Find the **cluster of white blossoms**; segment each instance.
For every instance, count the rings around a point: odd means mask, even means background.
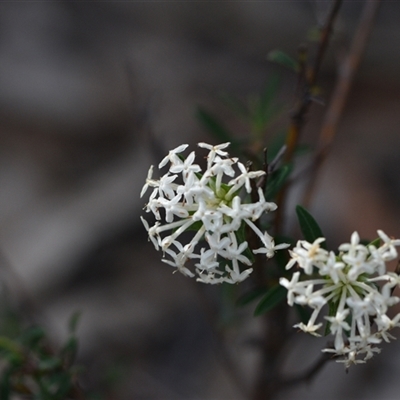
[[[312,279],[300,280],[301,275],[300,271],[294,272],[290,281],[285,278],[280,278],[280,284],[288,290],[287,299],[290,306],[294,304],[306,305],[313,310],[307,324],[301,323],[294,326],[318,337],[323,323],[316,320],[322,309],[327,310],[328,316],[324,316],[328,329],[325,333],[331,333],[334,337],[333,347],[322,350],[339,357],[338,362],[344,362],[347,369],[352,364],[363,363],[381,350],[375,346],[383,340],[389,342],[393,337],[389,332],[392,328],[400,326],[400,312],[391,318],[387,314],[389,308],[400,301],[399,297],[393,296],[394,289],[400,285],[400,276],[393,272],[387,272],[386,263],[399,257],[395,247],[400,246],[400,240],[389,238],[383,231],[378,231],[380,247],[374,242],[366,246],[360,243],[359,235],[355,231],[351,237],[351,242],[340,245],[338,256],[320,247],[325,238],[320,238],[311,243],[304,241],[298,241],[296,247],[290,251],[291,259],[285,269],[290,269],[296,264],[303,270],[304,274],[312,276]]]
[[[159,164],[159,170],[169,165],[167,173],[159,179],[153,179],[153,165],[149,170],[146,182],[141,192],[141,198],[148,189],[153,188],[145,210],[154,214],[156,221],[155,226],[150,226],[146,220],[141,217],[150,239],[157,250],[161,248],[164,255],[163,261],[172,266],[185,275],[191,277],[197,276],[197,280],[204,283],[218,284],[223,282],[234,283],[243,281],[252,272],[252,268],[241,270],[240,263],[249,266],[253,263],[248,256],[252,253],[263,253],[270,259],[276,250],[289,247],[285,244],[275,245],[274,239],[266,232],[262,232],[255,223],[263,214],[273,211],[277,208],[276,204],[266,201],[261,188],[256,189],[252,181],[264,175],[265,171],[249,171],[237,158],[233,158],[224,150],[230,143],[214,146],[199,142],[198,146],[208,150],[206,171],[202,172],[201,167],[196,163],[194,150],[185,158],[181,155],[189,145],[184,144],[172,150]],[[238,240],[239,232],[246,224],[258,236],[261,246],[251,250],[247,241]],[[249,195],[253,190],[258,190],[258,202],[243,202],[240,196],[243,186]],[[189,241],[184,233],[191,233]]]

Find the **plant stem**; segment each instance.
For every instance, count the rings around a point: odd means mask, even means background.
[[[299,97],[295,104],[291,114],[291,120],[286,141],[286,147],[285,159],[286,163],[290,163],[293,159],[294,153],[298,143],[305,121],[305,117],[310,107],[312,100],[311,92],[316,83],[320,70],[333,30],[333,26],[343,1],[341,0],[335,0],[329,13],[325,24],[322,30],[318,46],[315,60],[313,66],[308,69],[305,63],[306,51],[303,47],[299,49],[299,63],[300,65],[298,77]],[[286,185],[281,191],[278,197],[277,202],[278,206],[275,223],[276,234],[281,233],[287,192],[290,185]]]
[[[352,42],[349,53],[342,63],[339,69],[338,79],[332,95],[332,98],[324,119],[320,133],[319,140],[316,153],[310,169],[310,177],[302,204],[308,207],[311,202],[315,188],[318,174],[322,166],[326,159],[337,131],[337,128],[356,72],[358,68],[365,50],[368,40],[372,31],[381,0],[368,0],[365,4],[359,23]]]
[[[312,67],[307,69],[306,61],[307,55],[306,50],[303,46],[299,50],[298,98],[291,114],[291,120],[286,141],[285,163],[292,162],[297,144],[305,122],[305,117],[311,104],[312,98],[311,94],[316,82],[327,47],[332,34],[333,26],[343,0],[335,0],[322,30],[315,60]],[[263,400],[272,399],[283,387],[280,383],[282,379],[279,374],[278,365],[282,351],[288,337],[287,326],[288,309],[287,305],[282,303],[263,317],[264,331],[263,344],[260,365],[254,388],[253,395],[253,400]],[[274,222],[275,234],[281,234],[286,197],[289,186],[287,184],[281,191],[277,199],[278,207],[276,218]]]

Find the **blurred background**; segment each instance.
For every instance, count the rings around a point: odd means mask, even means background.
[[[0,249],[15,274],[4,273],[9,290],[17,296],[32,296],[40,313],[42,323],[51,331],[56,343],[66,335],[66,321],[75,310],[83,312],[79,328],[80,362],[87,366],[86,387],[102,392],[111,391],[115,399],[243,399],[220,359],[192,281],[172,272],[152,247],[139,220],[145,200],[138,198],[150,164],[157,164],[168,150],[182,143],[214,142],[194,116],[198,104],[222,117],[242,136],[246,134],[217,99],[219,93],[226,92],[243,99],[262,90],[272,75],[279,72],[282,84],[280,99],[290,107],[296,82],[294,74],[266,61],[268,52],[277,48],[295,56],[298,47],[325,18],[330,1],[255,2],[61,2],[2,2],[0,11]],[[333,245],[346,241],[355,229],[364,237],[375,237],[377,228],[400,238],[399,128],[400,124],[400,33],[398,22],[400,3],[383,1],[379,17],[351,93],[330,158],[324,168],[312,210]],[[357,366],[346,376],[340,364],[329,364],[311,385],[281,394],[283,398],[375,399],[389,399],[399,392],[400,348],[394,344],[366,366]],[[345,1],[321,76],[322,97],[328,101],[338,63],[348,47],[364,2]],[[285,368],[290,372],[313,360],[324,343],[301,338]],[[231,342],[246,379],[250,379],[257,353],[234,336]],[[325,107],[316,103],[309,114],[304,139],[312,144],[317,135]],[[246,329],[257,333],[257,322],[250,319]],[[280,123],[285,126],[289,121],[288,112]]]

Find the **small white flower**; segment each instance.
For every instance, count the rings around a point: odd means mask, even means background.
[[[400,246],[400,240],[398,239],[392,239],[387,236],[382,230],[378,230],[377,232],[379,236],[384,243],[380,248],[382,256],[385,260],[385,261],[389,261],[393,260],[398,257],[398,252],[397,254],[396,246]]]
[[[343,262],[341,262],[337,261],[334,252],[331,251],[325,264],[322,264],[319,270],[319,274],[323,276],[329,276],[336,285],[340,280],[341,279],[343,279],[343,273],[342,271],[345,265]]]
[[[203,247],[200,251],[200,255],[193,255],[193,258],[200,258],[200,262],[195,264],[195,265],[198,269],[202,271],[207,270],[217,270],[219,266],[219,262],[217,261],[217,257],[218,253],[213,249],[211,248],[207,250],[206,251]]]
[[[207,158],[208,162],[207,169],[210,169],[213,163],[216,156],[219,155],[223,157],[225,157],[229,156],[228,152],[222,151],[222,149],[227,148],[230,144],[230,142],[229,142],[214,146],[203,142],[198,143],[198,147],[204,148],[210,150],[208,155]]]
[[[390,238],[381,231],[377,232],[383,243],[378,248],[373,245],[366,246],[361,244],[358,233],[354,232],[349,243],[345,243],[339,246],[339,256],[321,249],[319,245],[325,238],[319,238],[313,243],[299,241],[294,249],[290,251],[291,258],[285,269],[289,269],[296,265],[312,279],[301,280],[300,271],[295,272],[291,279],[281,278],[279,283],[288,290],[287,299],[289,306],[296,304],[306,305],[313,310],[307,324],[301,323],[294,326],[309,333],[317,336],[322,324],[315,323],[324,308],[330,313],[323,318],[328,322],[329,331],[334,337],[334,347],[322,351],[332,353],[339,358],[338,362],[343,362],[348,369],[351,364],[363,363],[381,350],[377,346],[383,340],[388,341],[394,337],[388,331],[400,326],[400,313],[389,319],[387,312],[391,306],[398,303],[400,299],[392,294],[394,288],[400,285],[400,276],[392,272],[386,272],[386,261],[394,259],[397,255],[396,247],[400,246],[400,240]],[[322,306],[329,303],[329,307]]]
[[[140,198],[143,197],[149,186],[156,187],[158,187],[158,185],[157,181],[152,180],[153,170],[153,166],[150,166],[146,180],[146,182],[142,189],[140,194]]]
[[[255,254],[265,254],[267,258],[272,258],[275,254],[275,252],[279,250],[288,248],[291,245],[284,243],[276,245],[275,244],[274,238],[271,236],[266,232],[264,232],[264,234],[261,239],[264,246],[258,249],[253,250],[254,255]]]
[[[283,277],[281,277],[279,281],[280,285],[284,286],[288,291],[287,300],[288,298],[288,305],[293,306],[296,295],[300,294],[299,292],[298,281],[299,283],[300,272],[295,272],[292,276],[292,277],[291,281]],[[306,291],[304,288],[301,288],[301,294]]]
[[[169,171],[174,174],[181,173],[184,180],[185,181],[187,180],[190,175],[201,171],[201,169],[199,165],[195,164],[193,164],[195,157],[195,153],[193,150],[186,159],[182,162],[175,163],[175,164],[170,167]]]
[[[324,264],[329,257],[329,253],[324,249],[320,247],[320,243],[324,242],[326,238],[318,238],[312,243],[305,241],[298,241],[296,246],[293,250],[289,251],[291,256],[292,260],[287,264],[286,269],[290,269],[293,265],[298,264],[300,268],[302,268],[307,275],[311,275],[313,271],[313,267],[319,267]]]
[[[242,173],[237,177],[229,182],[230,185],[234,185],[234,187],[241,187],[244,183],[247,193],[249,193],[252,191],[251,184],[251,179],[252,179],[265,175],[265,171],[248,171],[245,166],[241,163],[239,161],[238,166],[239,168]]]
[[[234,268],[231,269],[229,266],[226,266],[226,271],[229,273],[230,277],[225,279],[225,282],[230,283],[238,283],[243,281],[244,280],[252,273],[253,269],[251,268],[247,269],[242,272],[241,273],[238,267],[236,262],[236,265],[234,262]]]
[[[251,181],[265,174],[265,171],[247,171],[244,165],[239,162],[237,158],[231,158],[226,150],[230,143],[225,143],[215,146],[199,142],[199,147],[209,150],[207,157],[207,167],[204,172],[195,161],[196,152],[191,152],[186,159],[182,154],[189,145],[181,145],[170,151],[166,157],[159,164],[160,169],[169,164],[168,172],[159,179],[153,179],[153,166],[149,171],[141,196],[150,187],[154,188],[145,209],[146,212],[152,213],[157,221],[152,227],[142,218],[143,223],[155,248],[163,250],[165,257],[162,261],[174,267],[184,275],[192,277],[197,276],[200,282],[214,284],[225,282],[230,283],[241,282],[251,274],[253,268],[243,268],[252,264],[250,259],[251,251],[265,254],[271,258],[277,250],[287,248],[286,244],[275,245],[274,239],[266,232],[260,230],[255,222],[262,216],[276,209],[276,204],[266,201],[261,188],[257,189],[258,201],[254,203],[247,198],[245,202],[238,196],[244,188],[249,194],[255,185],[251,185]],[[249,249],[247,241],[237,242],[240,235],[239,231],[245,224],[254,231],[262,246],[256,250]],[[192,236],[182,234],[192,232]],[[190,264],[194,264],[194,272],[191,268]]]
[[[188,144],[183,144],[170,151],[169,152],[167,156],[159,163],[159,169],[163,168],[169,161],[173,167],[174,166],[181,164],[181,161],[177,154],[182,153],[188,146]]]
[[[320,337],[321,336],[317,331],[321,328],[322,324],[323,323],[316,324],[318,325],[311,324],[307,324],[307,325],[303,323],[300,323],[293,326],[294,328],[298,328],[302,330],[302,331],[310,334],[314,336]]]

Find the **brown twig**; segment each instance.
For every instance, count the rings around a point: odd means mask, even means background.
[[[316,154],[314,158],[308,185],[304,195],[303,203],[306,207],[310,204],[315,188],[317,179],[317,175],[326,159],[337,131],[338,125],[345,105],[347,100],[351,85],[353,81],[355,73],[360,63],[373,27],[381,0],[368,0],[365,5],[348,54],[340,66],[338,80],[333,92],[330,104],[325,116],[320,133]]]
[[[322,30],[315,59],[313,65],[307,69],[307,49],[303,45],[299,49],[299,65],[297,95],[298,99],[295,104],[291,116],[291,120],[286,141],[286,148],[284,159],[286,163],[290,163],[293,159],[295,150],[304,125],[306,115],[312,102],[312,92],[317,80],[323,59],[330,39],[332,34],[333,26],[343,0],[335,0],[329,13],[325,24]],[[286,305],[282,304],[264,316],[264,332],[262,352],[259,371],[255,384],[253,395],[254,400],[264,400],[273,398],[282,387],[275,384],[279,381],[279,375],[277,369],[278,360],[287,338],[287,317],[288,310]],[[274,222],[275,234],[281,233],[288,184],[280,192],[277,200],[278,208],[275,221]]]
[[[303,46],[300,47],[299,52],[299,64],[304,66],[299,68],[299,79],[303,81],[303,88],[300,94],[300,98],[296,104],[292,112],[291,123],[288,136],[286,143],[287,147],[285,158],[287,162],[292,160],[295,149],[302,129],[304,124],[304,119],[309,109],[311,102],[311,92],[318,78],[320,70],[333,30],[333,26],[343,0],[335,0],[330,11],[326,22],[321,32],[319,43],[316,56],[313,65],[307,69],[307,66],[305,65],[306,51]]]
[[[288,163],[292,161],[299,139],[302,130],[304,125],[306,115],[309,110],[312,100],[312,90],[316,83],[320,70],[329,42],[333,30],[333,26],[340,8],[342,4],[342,0],[335,0],[329,13],[325,24],[322,30],[318,46],[315,60],[312,66],[308,70],[305,62],[306,54],[306,50],[302,45],[299,51],[299,72],[298,94],[299,98],[295,104],[291,114],[291,122],[288,131],[286,142],[287,149],[285,155],[285,161]],[[278,207],[275,222],[275,227],[276,233],[280,233],[282,224],[288,185],[280,191],[277,201]]]
[[[287,388],[290,386],[294,386],[298,384],[305,383],[310,383],[316,376],[324,366],[327,362],[333,360],[332,356],[328,353],[322,353],[320,357],[317,359],[315,363],[302,373],[296,376],[283,379],[278,382],[280,388]]]
[[[320,40],[320,44],[318,47],[316,56],[314,66],[308,73],[308,82],[311,87],[315,85],[322,63],[324,56],[326,52],[333,29],[333,26],[339,11],[342,4],[342,0],[337,0],[339,1],[335,1],[328,16],[325,26],[321,32]]]

